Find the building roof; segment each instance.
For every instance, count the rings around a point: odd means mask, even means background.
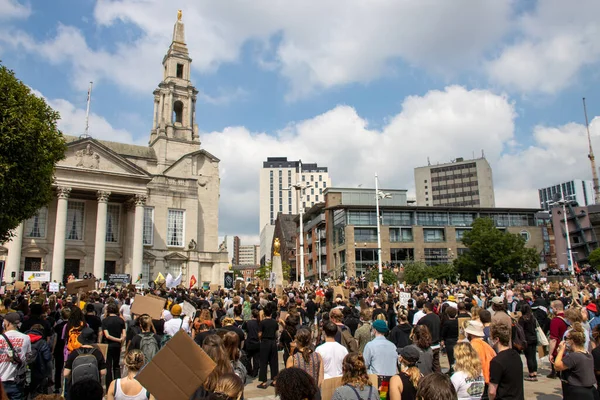
[[[394,210],[399,211],[434,211],[460,212],[465,213],[473,212],[494,213],[536,213],[544,210],[540,208],[515,208],[507,207],[503,208],[499,207],[481,207],[435,206],[394,206],[380,205],[380,209]],[[374,206],[340,204],[324,208],[328,210],[343,209],[373,209]]]
[[[432,164],[425,166],[416,167],[415,169],[428,168],[432,168],[443,167],[451,165],[458,165],[473,162],[485,161],[487,164],[487,160],[485,157],[481,157],[469,159],[464,159],[463,157],[459,157],[454,160],[450,162],[444,163],[440,163]]]
[[[130,144],[108,141],[103,140],[93,139],[102,144],[121,156],[141,158],[150,159],[156,159],[156,155],[153,149],[147,146],[134,145]],[[63,135],[67,144],[73,142],[83,139],[79,137],[67,135]]]

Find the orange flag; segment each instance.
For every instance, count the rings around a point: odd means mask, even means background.
[[[197,281],[194,275],[192,275],[192,277],[190,279],[190,290],[197,282]]]

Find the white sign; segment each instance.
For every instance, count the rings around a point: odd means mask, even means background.
[[[270,288],[275,288],[276,283],[275,272],[271,272],[270,277]]]
[[[30,282],[34,281],[41,282],[49,282],[51,273],[50,271],[24,271],[24,281]]]
[[[411,293],[401,292],[399,294],[399,301],[401,306],[407,307],[408,305],[408,301],[411,297]]]
[[[193,318],[195,314],[197,308],[190,303],[186,301],[184,301],[182,305],[182,313],[187,316],[191,318]]]
[[[54,282],[50,282],[49,285],[49,291],[54,293],[59,292],[60,288],[60,287],[59,283]]]

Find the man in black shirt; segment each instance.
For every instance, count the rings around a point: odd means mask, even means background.
[[[318,307],[314,301],[315,295],[310,293],[309,298],[309,299],[305,304],[307,318],[309,319],[309,325],[313,325],[316,312]]]
[[[113,301],[107,307],[108,316],[102,321],[102,328],[105,342],[108,343],[108,348],[106,362],[108,366],[107,370],[106,383],[107,387],[112,381],[120,376],[120,366],[121,344],[125,341],[126,335],[126,329],[125,322],[118,316],[119,310],[117,306]]]
[[[257,387],[264,389],[268,387],[267,382],[267,366],[268,364],[271,372],[271,379],[275,381],[278,371],[277,335],[279,327],[278,323],[273,319],[271,318],[274,311],[273,303],[268,303],[263,310],[265,318],[260,322],[259,327],[260,351],[260,360],[259,379],[262,383]]]
[[[510,327],[502,323],[496,322],[491,325],[490,330],[491,339],[498,351],[497,356],[492,359],[490,363],[490,381],[488,390],[489,400],[495,400],[509,399],[514,400],[524,400],[523,373],[523,366],[522,361],[518,352],[509,347],[511,335]]]
[[[20,329],[22,333],[26,332],[32,329],[33,325],[39,324],[43,326],[44,330],[44,336],[46,340],[50,340],[52,333],[52,328],[50,324],[46,319],[42,319],[43,308],[41,304],[34,303],[30,307],[30,314],[29,318],[22,323]]]
[[[429,330],[431,337],[431,348],[433,352],[433,372],[441,372],[440,358],[440,344],[441,322],[440,318],[433,311],[433,304],[430,302],[426,302],[423,307],[423,310],[425,314],[418,322],[417,325],[425,325]]]
[[[88,325],[94,332],[98,337],[101,332],[102,321],[100,319],[96,314],[95,307],[93,304],[88,303],[86,306],[86,311],[85,318]]]

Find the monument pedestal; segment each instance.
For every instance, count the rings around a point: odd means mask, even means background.
[[[282,286],[283,284],[283,276],[282,265],[281,256],[279,255],[274,255],[272,259],[272,273],[274,273],[275,277],[275,287],[279,286],[278,285]]]

